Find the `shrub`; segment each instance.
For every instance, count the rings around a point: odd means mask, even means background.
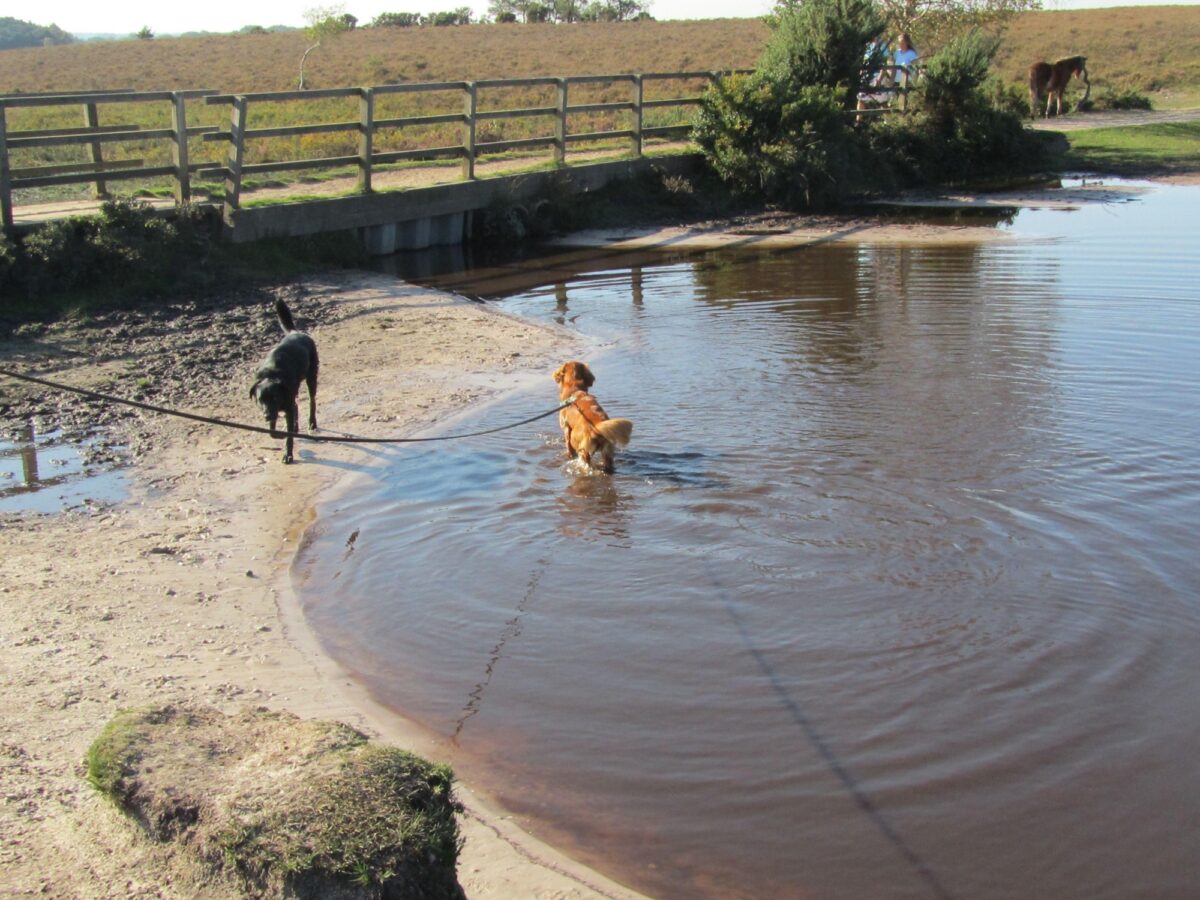
[[[990,62],[998,43],[974,30],[957,37],[927,62],[912,98],[912,114],[903,118],[891,117],[865,132],[875,164],[873,170],[878,186],[949,183],[1038,170],[1047,164],[1047,144],[1040,135],[1023,127],[1028,104],[1018,88],[1003,85],[988,77]]]
[[[1007,82],[990,74],[982,86],[983,95],[988,105],[996,109],[1009,112],[1019,117],[1026,117],[1029,113],[1029,98],[1027,88]]]
[[[16,246],[3,230],[0,230],[0,287],[6,287],[14,281],[16,274],[19,259]]]
[[[918,108],[924,112],[928,120],[941,130],[953,129],[956,121],[980,107],[988,105],[981,89],[987,78],[991,61],[999,45],[997,39],[973,30],[954,39],[926,62],[922,71],[916,98]]]
[[[732,76],[707,91],[692,134],[718,175],[738,191],[790,206],[829,206],[845,198],[851,188],[852,159],[857,156],[841,100],[841,89],[811,84],[794,90],[759,73],[748,76]]]
[[[885,22],[873,0],[780,0],[771,18],[772,34],[753,74],[728,78],[707,89],[692,135],[717,173],[737,190],[790,206],[827,206],[844,199],[851,189],[857,145],[844,112],[852,107],[862,76],[865,47],[884,30]]]
[[[104,202],[98,217],[73,217],[48,223],[23,238],[27,285],[31,295],[43,295],[94,287],[119,289],[125,292],[153,293],[179,281],[181,275],[201,273],[207,259],[212,226],[210,214],[190,207],[178,210],[172,219],[160,217],[145,201],[121,199]]]
[[[770,80],[782,83],[786,89],[794,91],[807,86],[824,85],[842,90],[841,103],[846,109],[853,106],[855,90],[861,81],[865,47],[884,30],[886,23],[879,9],[872,0],[780,0],[771,19],[772,33],[756,67],[757,71]]]
[[[1097,97],[1094,102],[1094,108],[1100,110],[1152,110],[1152,104],[1149,98],[1133,90],[1118,91],[1114,90],[1109,90]]]

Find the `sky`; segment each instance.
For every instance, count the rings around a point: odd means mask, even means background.
[[[126,0],[116,3],[75,0],[40,0],[29,7],[17,8],[14,0],[0,2],[0,16],[10,16],[40,25],[53,24],[74,35],[98,33],[132,34],[148,26],[156,36],[193,31],[231,32],[248,25],[281,25],[301,27],[305,24],[304,12],[310,8],[339,6],[365,24],[382,12],[406,12],[427,13],[469,6],[482,16],[487,10],[487,0],[257,0],[253,4],[238,0],[207,0],[195,3],[165,3],[160,0]],[[658,20],[764,16],[774,5],[773,0],[650,0],[650,12]],[[1043,0],[1044,9],[1073,9],[1118,6],[1162,5],[1173,0]],[[1200,0],[1180,0],[1194,6]]]

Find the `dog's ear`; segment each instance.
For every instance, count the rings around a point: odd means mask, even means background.
[[[585,388],[589,388],[595,383],[595,378],[593,374],[586,364],[580,363],[578,365],[578,371],[582,382]]]
[[[553,374],[553,378],[556,383],[561,383],[566,369],[566,363],[558,367]]]

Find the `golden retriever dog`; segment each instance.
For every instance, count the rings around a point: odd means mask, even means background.
[[[625,446],[629,442],[633,425],[629,419],[610,418],[588,390],[596,380],[586,363],[570,361],[563,364],[555,371],[553,376],[560,389],[559,400],[573,399],[573,403],[559,411],[559,423],[563,432],[568,458],[577,457],[591,469],[593,456],[598,458],[600,471],[611,474],[614,470],[613,455],[616,448]]]

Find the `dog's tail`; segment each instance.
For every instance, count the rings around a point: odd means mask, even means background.
[[[282,299],[276,299],[275,308],[279,321],[284,331],[288,333],[297,330],[295,323],[289,308]]]
[[[611,418],[595,424],[596,429],[602,437],[619,447],[623,447],[629,443],[634,423],[627,419],[621,418]]]

